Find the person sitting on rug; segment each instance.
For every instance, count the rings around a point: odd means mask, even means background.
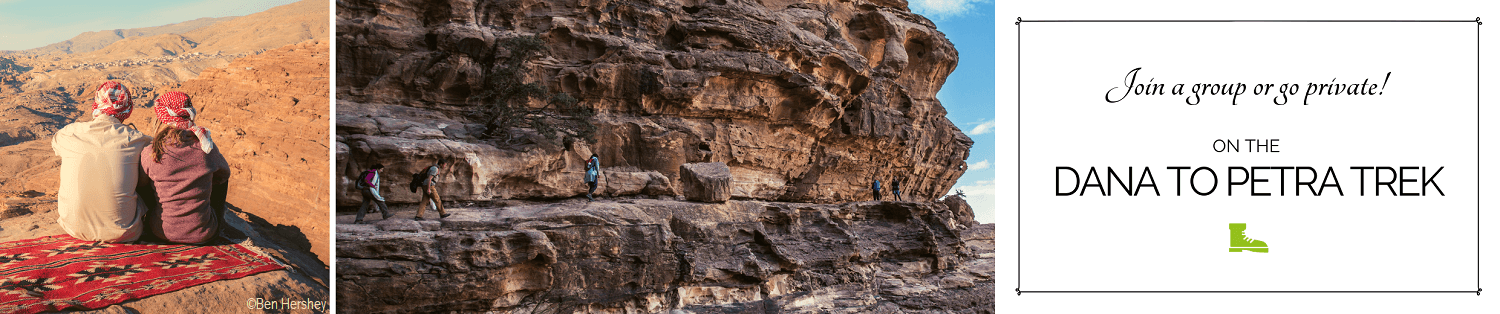
[[[159,203],[147,202],[146,226],[154,236],[173,243],[202,244],[213,240],[223,226],[223,215],[226,208],[227,187],[231,171],[226,159],[214,146],[209,130],[194,124],[196,112],[187,94],[174,91],[158,96],[153,109],[160,124],[156,138],[141,155],[140,163],[154,190]]]
[[[142,176],[139,161],[140,150],[149,145],[152,138],[130,126],[121,123],[131,115],[133,106],[129,89],[116,81],[107,81],[96,89],[91,121],[71,123],[56,132],[52,141],[53,152],[61,158],[58,197],[58,223],[68,235],[81,240],[111,242],[135,242],[143,232],[141,222],[145,207],[136,190]]]

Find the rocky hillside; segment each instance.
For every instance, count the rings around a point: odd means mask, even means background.
[[[260,219],[289,242],[287,246],[311,252],[326,266],[331,257],[328,253],[328,128],[329,118],[328,83],[330,45],[326,41],[310,40],[235,60],[226,67],[210,69],[172,89],[188,94],[199,111],[197,123],[211,130],[214,141],[233,169],[227,202]],[[158,125],[153,118],[144,118],[138,123],[143,131],[154,135]]]
[[[330,7],[328,1],[320,0],[302,0],[297,2],[272,8],[264,11],[194,30],[183,34],[197,44],[191,52],[232,54],[241,53],[252,53],[275,48],[309,39],[323,40],[330,37],[328,19]]]
[[[158,27],[85,33],[69,41],[41,48],[0,56],[0,111],[10,107],[17,97],[70,99],[69,103],[84,106],[79,111],[60,116],[51,122],[76,120],[87,110],[93,88],[105,80],[118,80],[131,87],[138,104],[147,104],[164,89],[193,78],[205,69],[225,66],[235,59],[306,40],[328,38],[328,6],[326,1],[304,0],[242,17],[197,20]],[[13,106],[40,107],[67,103],[26,101]]]
[[[650,199],[634,199],[589,203],[579,200],[550,203],[508,201],[498,207],[455,207],[453,216],[438,222],[391,218],[372,224],[340,225],[336,238],[339,312],[351,313],[742,313],[991,313],[994,305],[994,224],[973,225],[972,211],[962,199],[950,197],[944,203],[863,202],[828,205],[733,200],[722,204]]]
[[[613,194],[677,194],[680,164],[703,162],[725,162],[733,176],[731,196],[737,199],[816,203],[836,203],[870,199],[870,182],[900,180],[911,200],[932,201],[944,194],[965,171],[970,140],[945,117],[945,110],[935,96],[958,61],[957,51],[931,21],[910,12],[902,0],[798,1],[689,0],[685,1],[585,1],[524,0],[493,2],[461,0],[337,1],[338,83],[336,167],[340,175],[338,204],[358,205],[359,197],[349,178],[373,163],[387,164],[387,182],[402,182],[440,157],[458,161],[454,171],[443,178],[444,200],[555,199],[582,195],[587,187],[581,183],[584,159],[596,152],[607,169],[602,184]],[[384,191],[393,202],[416,202],[419,195],[397,186]],[[524,101],[498,102],[505,96],[528,92],[526,82],[545,89]],[[666,189],[632,188],[653,178],[671,181]],[[541,49],[535,57],[522,52]]]
[[[0,159],[25,161],[0,165],[0,191],[38,191],[53,195],[56,190],[56,162],[48,144],[53,132],[67,124],[83,119],[90,108],[93,89],[106,80],[118,80],[130,87],[136,104],[145,108],[160,93],[173,88],[209,69],[227,67],[231,61],[275,48],[328,36],[328,4],[314,0],[306,0],[246,16],[229,19],[202,19],[160,27],[110,31],[114,39],[96,40],[100,33],[86,33],[61,46],[66,48],[34,50],[0,56]],[[150,114],[139,114],[124,122],[149,127],[144,121]],[[103,47],[93,47],[85,43],[108,42]]]
[[[329,300],[328,203],[328,90],[330,45],[325,41],[309,40],[235,60],[225,67],[209,69],[178,86],[163,87],[161,91],[176,90],[190,94],[200,114],[197,123],[212,130],[215,143],[232,168],[224,237],[259,248],[290,267],[284,271],[275,271],[234,280],[220,281],[124,303],[98,313],[153,313],[182,311],[184,303],[203,313],[251,313],[244,303],[250,298],[309,300]],[[60,162],[49,145],[52,124],[28,127],[8,120],[0,123],[0,137],[7,127],[21,126],[20,132],[42,133],[47,136],[7,146],[0,142],[0,172],[11,176],[0,178],[0,242],[28,239],[65,233],[57,223],[56,200]],[[37,99],[6,108],[0,115],[41,119],[66,119],[58,116],[78,113],[69,105],[35,106],[59,99]],[[128,121],[144,132],[155,135],[156,123],[146,101],[140,100],[138,110]]]
[[[39,54],[9,54],[0,58],[0,242],[64,234],[57,222],[56,203],[60,162],[49,145],[53,133],[66,124],[85,119],[94,87],[106,79],[122,81],[133,90],[137,111],[126,122],[147,133],[155,134],[150,102],[161,92],[176,90],[190,94],[200,112],[198,123],[212,130],[216,143],[233,168],[228,199],[230,210],[224,235],[232,240],[261,248],[291,269],[207,284],[117,305],[100,313],[176,312],[189,303],[207,313],[246,313],[245,301],[252,298],[329,300],[328,203],[328,98],[330,45],[327,41],[327,3],[309,0],[255,14],[177,32],[127,36],[101,48]]]

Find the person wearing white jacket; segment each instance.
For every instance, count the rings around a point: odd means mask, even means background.
[[[121,122],[129,117],[133,108],[129,90],[118,82],[108,81],[96,90],[91,121],[71,123],[55,133],[52,143],[55,154],[61,157],[60,182],[58,193],[58,223],[68,235],[81,240],[109,242],[129,242],[138,240],[143,231],[142,220],[146,207],[136,190],[143,176],[140,161],[140,152],[151,143],[153,138]]]
[[[356,215],[354,223],[357,224],[363,223],[363,219],[367,209],[373,205],[382,213],[382,219],[387,219],[393,216],[389,212],[385,201],[379,192],[380,186],[380,179],[379,172],[385,167],[381,164],[375,164],[374,166],[362,173],[356,180],[356,187],[360,188],[363,201]]]

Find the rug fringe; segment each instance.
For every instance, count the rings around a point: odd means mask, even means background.
[[[282,261],[275,256],[267,253],[263,251],[260,247],[253,244],[248,241],[243,241],[237,244],[247,249],[270,260],[271,260],[284,268],[291,268],[287,263]]]

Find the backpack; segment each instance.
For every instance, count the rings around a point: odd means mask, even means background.
[[[416,193],[419,189],[423,187],[424,183],[427,181],[428,171],[429,170],[425,169],[418,173],[413,173],[412,180],[409,184],[409,188],[411,192]]]
[[[357,188],[370,188],[371,186],[369,183],[372,178],[374,174],[374,169],[369,169],[371,170],[367,170],[361,174],[356,183]]]
[[[597,182],[598,170],[598,162],[596,158],[591,157],[586,164],[585,178],[585,182]]]

